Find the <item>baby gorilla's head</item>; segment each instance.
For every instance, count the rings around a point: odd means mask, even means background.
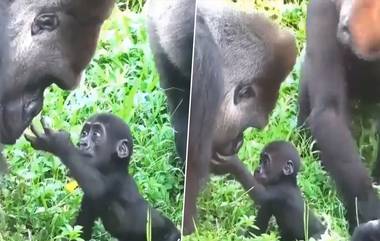
[[[98,114],[91,117],[87,120],[82,129],[78,145],[80,150],[86,155],[93,157],[94,163],[97,166],[110,166],[120,167],[120,165],[128,165],[133,151],[133,139],[128,125],[121,119],[111,114],[101,113],[103,114]]]
[[[259,168],[255,172],[255,176],[258,181],[265,185],[275,184],[282,181],[287,180],[296,181],[296,177],[300,166],[300,158],[298,152],[294,146],[290,143],[285,141],[276,141],[266,145],[261,153],[260,160],[260,164]]]

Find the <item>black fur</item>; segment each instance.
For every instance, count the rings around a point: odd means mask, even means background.
[[[310,209],[306,211],[310,213],[305,213],[304,202],[301,192],[297,184],[297,175],[300,164],[300,158],[297,151],[293,145],[284,141],[276,141],[267,145],[262,152],[260,166],[255,173],[255,178],[257,182],[253,189],[257,189],[255,192],[255,199],[260,207],[256,219],[255,225],[258,229],[252,228],[249,232],[259,235],[267,231],[269,219],[274,216],[279,227],[282,241],[306,240],[305,227],[304,219],[308,214],[308,238],[313,237],[317,240],[325,230],[325,228]]]
[[[373,220],[362,224],[356,228],[351,239],[351,241],[376,241],[380,240],[380,220]]]

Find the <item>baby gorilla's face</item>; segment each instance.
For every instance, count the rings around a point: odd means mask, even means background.
[[[272,185],[282,181],[287,175],[291,175],[293,173],[287,174],[284,173],[287,166],[287,158],[284,159],[282,155],[278,155],[279,153],[273,151],[265,150],[260,154],[260,166],[255,170],[254,175],[257,181],[264,185]],[[293,163],[290,164],[293,165]]]
[[[113,168],[124,162],[128,164],[129,159],[132,154],[132,138],[128,127],[122,120],[110,115],[106,115],[102,114],[88,119],[82,129],[79,142],[78,147],[82,154],[88,157],[88,161],[92,162],[91,164],[101,169]],[[125,136],[127,138],[121,138]]]
[[[262,184],[264,185],[268,184],[269,180],[271,160],[270,155],[264,152],[260,154],[260,166],[255,170],[254,175],[257,180],[258,181]]]
[[[101,150],[106,147],[107,137],[106,129],[103,123],[97,122],[86,122],[82,130],[80,135],[80,139],[78,145],[79,149],[86,155],[92,157],[96,157],[100,158],[101,153],[102,154],[104,155],[105,150]]]

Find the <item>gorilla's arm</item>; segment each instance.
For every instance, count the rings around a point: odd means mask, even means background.
[[[176,227],[167,217],[163,216],[160,212],[155,209],[149,207],[149,206],[146,208],[150,208],[151,215],[152,221],[152,230],[153,240],[158,239],[156,240],[169,241],[176,241],[180,240],[181,235],[179,231]]]
[[[69,133],[62,131],[56,132],[49,128],[42,122],[44,133],[40,134],[32,124],[31,129],[35,136],[24,135],[31,144],[34,149],[49,152],[58,157],[59,157],[63,164],[70,170],[71,174],[83,190],[85,194],[94,199],[104,196],[113,184],[113,180],[117,178],[116,176],[107,177],[102,174],[93,164],[95,157],[83,155],[71,142]]]
[[[359,210],[364,222],[372,216],[376,215],[376,211],[370,214],[368,207],[373,204],[376,198],[372,189],[370,179],[364,166],[362,165],[358,151],[355,147],[355,143],[348,127],[345,112],[347,101],[345,82],[344,62],[342,48],[336,36],[339,17],[335,6],[332,1],[324,1],[312,0],[308,7],[307,29],[308,33],[306,55],[303,70],[301,96],[308,95],[309,99],[311,112],[308,118],[307,123],[311,130],[312,135],[316,140],[318,147],[321,151],[321,158],[327,170],[335,181],[338,189],[343,194],[343,199],[348,209],[348,216],[351,227],[355,226],[356,221],[355,214],[355,198],[358,197]],[[301,102],[300,112],[309,107]],[[367,204],[362,203],[362,200],[368,200]]]
[[[252,200],[254,200],[257,204],[262,205],[266,203],[270,200],[276,199],[280,199],[282,197],[278,197],[277,193],[268,191],[262,184],[258,182],[252,173],[248,170],[240,159],[235,155],[227,157],[224,158],[212,163],[217,163],[213,167],[215,171],[216,169],[218,174],[223,174],[230,173],[243,187],[248,193]]]
[[[93,199],[97,199],[106,196],[112,190],[112,186],[120,179],[118,173],[109,175],[105,175],[98,170],[95,166],[91,164],[96,157],[88,157],[83,155],[75,146],[71,144],[68,148],[65,154],[61,154],[57,155],[61,160],[64,165],[69,169],[71,174],[74,178],[79,184],[85,194]]]
[[[79,210],[75,225],[79,225],[83,227],[81,238],[82,238],[87,241],[91,239],[92,233],[92,229],[96,219],[96,213],[93,206],[93,202],[85,195],[82,199],[80,210]]]
[[[150,44],[154,57],[155,62],[160,78],[160,86],[165,90],[172,121],[175,131],[175,139],[177,152],[184,162],[186,157],[187,132],[189,108],[190,86],[192,63],[194,28],[195,4],[195,0],[172,0],[162,1],[152,0],[147,2],[148,10],[148,24]]]
[[[270,218],[271,218],[272,214],[272,213],[269,207],[265,205],[264,205],[259,209],[255,222],[255,226],[259,229],[254,229],[252,228],[248,230],[256,235],[259,235],[263,233],[267,230]]]
[[[221,96],[223,92],[223,80],[221,68],[221,58],[219,50],[214,41],[211,34],[200,13],[198,13],[196,19],[196,34],[195,41],[192,89],[191,97],[190,125],[187,168],[187,173],[184,218],[184,234],[191,233],[194,229],[193,220],[196,214],[196,199],[202,183],[207,179],[209,172],[208,168],[212,153],[213,132],[220,103]]]

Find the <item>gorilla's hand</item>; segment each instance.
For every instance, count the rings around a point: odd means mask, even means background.
[[[236,175],[236,172],[240,172],[237,170],[241,167],[242,163],[241,162],[236,155],[234,155],[224,156],[218,153],[215,153],[212,158],[210,163],[211,171],[213,174],[220,175],[229,174]]]
[[[32,123],[31,130],[34,135],[29,135],[25,134],[25,138],[29,141],[34,149],[49,152],[57,156],[61,152],[65,152],[67,145],[72,143],[70,139],[70,134],[65,131],[55,131],[49,128],[42,117],[41,122],[44,132],[45,133],[39,133],[36,128]]]

